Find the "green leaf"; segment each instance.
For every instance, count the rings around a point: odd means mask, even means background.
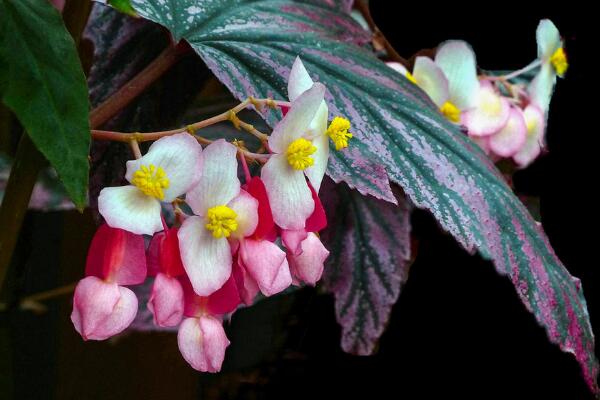
[[[64,26],[61,16],[46,0],[0,0],[0,98],[15,114],[30,136],[33,142],[56,170],[70,197],[78,208],[84,208],[86,201],[89,166],[87,158],[90,144],[89,106],[86,82],[73,40]]]
[[[125,14],[135,17],[137,16],[137,14],[132,6],[130,1],[128,0],[108,0],[108,4],[117,10]]]
[[[366,46],[371,36],[344,12],[335,12],[330,8],[286,0],[255,0],[191,1],[134,0],[132,3],[140,15],[166,26],[177,40],[184,38],[236,97],[242,99],[248,96],[286,98],[286,80],[295,57],[300,55],[309,73],[328,88],[327,102],[333,115],[343,115],[351,120],[355,137],[346,151],[332,153],[327,174],[337,182],[343,181],[360,192],[395,202],[388,180],[400,185],[416,206],[430,210],[442,226],[470,252],[479,251],[482,256],[493,261],[498,272],[509,277],[522,301],[546,330],[549,340],[575,356],[581,366],[587,383],[593,391],[598,392],[596,381],[599,366],[594,353],[594,338],[580,281],[571,276],[553,251],[544,232],[516,197],[494,165],[457,127],[449,123],[421,90],[382,62]],[[270,124],[277,122],[277,113],[265,115]]]

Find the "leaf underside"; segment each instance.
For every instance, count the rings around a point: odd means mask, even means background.
[[[370,36],[346,14],[327,7],[286,0],[262,1],[243,0],[166,2],[158,0],[136,0],[132,2],[139,15],[166,26],[176,39],[185,39],[220,80],[240,99],[248,96],[286,98],[286,80],[295,57],[300,56],[314,80],[324,83],[328,89],[327,99],[332,115],[343,115],[351,120],[355,137],[347,150],[333,153],[327,173],[336,182],[342,181],[362,193],[396,203],[388,181],[398,183],[416,206],[430,210],[442,226],[470,252],[479,251],[482,256],[493,261],[498,272],[510,278],[523,302],[545,329],[550,340],[575,356],[581,365],[587,383],[595,392],[598,366],[594,353],[594,339],[580,282],[571,276],[554,253],[545,234],[506,184],[494,165],[460,130],[442,117],[424,93],[378,59],[367,46]],[[272,112],[264,116],[271,125],[276,122],[277,114]]]
[[[328,227],[322,234],[322,240],[331,253],[326,265],[324,279],[325,287],[335,295],[336,317],[342,328],[342,347],[344,351],[361,355],[372,354],[381,335],[386,327],[392,307],[397,301],[402,285],[407,279],[411,263],[410,204],[401,194],[397,196],[398,206],[372,197],[364,196],[342,184],[335,187],[331,184],[323,187],[329,193],[324,200],[329,221]]]

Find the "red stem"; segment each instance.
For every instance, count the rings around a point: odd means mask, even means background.
[[[170,45],[153,61],[143,70],[111,96],[93,110],[90,115],[90,125],[93,130],[102,125],[119,112],[144,91],[149,86],[159,78],[179,60],[184,55],[189,51],[190,47],[183,42],[176,45]]]

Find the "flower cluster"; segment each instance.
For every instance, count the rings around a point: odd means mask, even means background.
[[[475,55],[471,47],[464,41],[447,41],[439,46],[434,59],[423,57],[416,57],[412,74],[399,64],[390,65],[426,92],[445,117],[452,122],[464,126],[467,133],[483,150],[495,160],[511,157],[518,166],[525,167],[537,158],[544,146],[546,118],[550,101],[557,76],[563,77],[568,67],[567,60],[560,35],[554,24],[548,20],[542,20],[537,29],[538,58],[522,70],[503,76],[478,75]],[[534,79],[528,84],[510,82],[515,78],[537,68],[538,72]]]
[[[270,153],[264,155],[260,177],[251,175],[242,151],[235,145],[220,139],[203,148],[191,133],[180,133],[162,137],[152,144],[146,154],[127,163],[126,178],[130,185],[103,189],[98,199],[98,208],[106,223],[98,229],[88,253],[86,276],[76,287],[71,318],[76,329],[85,340],[102,340],[121,332],[130,325],[138,310],[138,302],[134,293],[124,286],[140,284],[149,276],[154,277],[151,296],[147,305],[158,327],[178,327],[178,345],[184,358],[195,370],[211,372],[219,371],[229,342],[223,328],[222,319],[242,305],[251,305],[259,293],[268,296],[281,292],[293,284],[315,285],[322,275],[325,260],[329,254],[317,235],[328,223],[318,193],[327,166],[330,137],[336,150],[348,146],[350,122],[337,116],[328,127],[328,108],[324,98],[326,89],[322,84],[313,82],[299,58],[295,61],[288,82],[289,106],[282,110],[284,115],[264,144]],[[162,215],[163,205],[171,205],[177,210],[178,222],[169,228]],[[238,176],[238,153],[245,178],[243,185]],[[152,237],[146,250],[144,235]]]

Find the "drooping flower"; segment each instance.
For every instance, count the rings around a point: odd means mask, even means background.
[[[507,122],[501,130],[489,137],[489,148],[495,154],[502,157],[511,157],[517,153],[522,148],[525,143],[527,134],[527,128],[525,118],[521,109],[517,107],[511,107],[510,111],[510,115]]]
[[[288,253],[288,258],[291,272],[294,279],[297,282],[303,283],[314,286],[320,279],[322,275],[325,261],[329,255],[329,251],[325,248],[319,238],[315,233],[309,232],[304,240],[300,243],[301,250],[298,254]]]
[[[243,271],[237,275],[237,280],[245,294],[244,299],[251,297],[255,286],[265,295],[269,296],[281,292],[292,284],[292,279],[286,257],[286,253],[273,243],[276,238],[275,227],[265,186],[259,177],[253,177],[245,186],[246,190],[258,201],[258,223],[254,233],[249,237],[239,240],[238,265]]]
[[[151,234],[163,230],[161,219],[161,202],[171,202],[188,191],[197,181],[198,172],[201,168],[201,147],[194,137],[186,133],[182,133],[159,139],[151,145],[147,153],[140,159],[128,161],[127,166],[126,179],[132,184],[126,186],[105,188],[101,191],[98,201],[98,208],[100,213],[111,227],[123,229],[136,234]]]
[[[196,293],[201,296],[208,296],[220,288],[231,277],[233,255],[239,240],[253,233],[258,223],[258,201],[241,188],[237,174],[237,147],[221,139],[214,142],[205,148],[203,155],[204,161],[202,173],[197,185],[187,193],[186,200],[195,215],[186,219],[179,230],[178,234],[181,257],[186,272]]]
[[[148,263],[149,275],[155,276],[150,299],[147,305],[154,317],[154,321],[157,326],[166,327],[170,327],[178,325],[182,318],[184,309],[184,295],[182,286],[178,278],[185,273],[181,260],[178,240],[177,236],[178,228],[171,228],[169,230],[155,234],[150,244],[148,251]]]
[[[545,120],[544,112],[534,104],[529,104],[523,112],[527,131],[525,142],[518,152],[513,157],[514,161],[522,168],[526,167],[537,158],[544,146]]]
[[[531,101],[545,113],[547,112],[556,80],[556,76],[563,77],[568,68],[568,63],[562,40],[559,32],[555,25],[548,19],[545,19],[540,21],[536,31],[536,36],[538,52],[538,59],[541,63],[540,70],[528,87],[528,91]]]
[[[89,248],[86,266],[86,277],[79,282],[75,289],[71,319],[75,328],[85,340],[104,340],[123,331],[131,324],[137,312],[138,302],[134,293],[122,285],[134,285],[142,283],[146,276],[146,264],[144,242],[143,237],[120,229],[111,228],[104,223],[96,233]]]
[[[234,311],[241,302],[233,276],[218,290],[208,297],[197,296],[186,276],[180,278],[185,296],[185,307],[184,311],[185,317],[179,328],[178,335],[178,345],[181,353],[185,360],[195,369],[202,372],[220,372],[226,349],[230,343],[223,328],[221,316]]]
[[[304,228],[305,221],[312,213],[314,209],[314,203],[305,176],[309,176],[320,185],[328,159],[312,158],[318,148],[313,144],[313,139],[323,137],[325,128],[323,124],[319,124],[320,132],[315,132],[312,126],[313,120],[321,107],[324,98],[325,88],[321,83],[315,83],[293,101],[290,109],[283,119],[275,126],[268,142],[270,149],[273,153],[262,169],[261,176],[267,191],[275,223],[283,229],[299,229]],[[309,175],[306,171],[310,166],[319,173]]]

